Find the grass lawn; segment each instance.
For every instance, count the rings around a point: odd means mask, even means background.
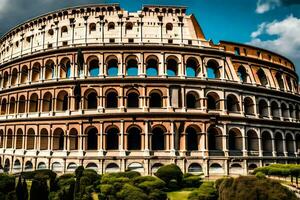
[[[168,192],[167,195],[170,200],[186,200],[188,199],[188,195],[193,191],[176,191],[172,192]]]

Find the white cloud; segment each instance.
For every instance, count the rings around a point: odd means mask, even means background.
[[[295,17],[291,15],[281,21],[276,20],[270,23],[265,22],[259,25],[257,30],[251,34],[252,39],[249,44],[271,50],[279,53],[287,57],[292,59],[298,67],[298,72],[300,72],[300,36],[299,38],[300,32],[300,18]],[[275,39],[263,40],[259,36],[265,35],[273,37],[275,36]]]
[[[277,7],[281,5],[281,1],[279,0],[258,0],[257,2],[256,13],[257,13],[261,14],[276,8]]]

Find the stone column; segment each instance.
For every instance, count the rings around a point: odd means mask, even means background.
[[[123,35],[122,30],[123,24],[122,17],[123,19],[123,14],[118,14],[119,19],[118,26],[119,24],[120,33],[119,31],[120,35],[119,37],[120,37],[119,43],[123,43],[123,39],[122,38]]]
[[[171,136],[170,145],[170,150],[171,156],[175,156],[176,155],[175,144],[175,133],[176,127],[174,126],[176,126],[174,121],[171,121],[170,123],[171,129],[170,138]]]
[[[98,156],[102,156],[104,155],[103,144],[103,121],[100,121],[99,130],[100,128],[100,137],[97,138],[99,138],[98,141],[98,150],[99,148],[98,152]]]
[[[144,126],[145,132],[145,138],[144,145],[145,143],[144,147],[145,145],[144,152],[144,156],[150,156],[149,149],[149,122],[150,121],[146,120],[144,121],[145,125],[145,128]]]

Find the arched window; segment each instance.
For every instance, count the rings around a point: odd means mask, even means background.
[[[226,107],[227,105],[227,111],[230,112],[239,112],[240,110],[239,102],[236,96],[231,94],[227,96]]]
[[[114,30],[115,29],[115,25],[114,22],[109,22],[108,25],[108,32],[110,30]]]
[[[157,76],[158,74],[158,61],[155,59],[151,58],[147,60],[146,69],[146,75],[149,76]]]
[[[24,84],[28,82],[28,70],[27,66],[23,66],[21,72],[21,84]]]
[[[238,69],[237,74],[241,82],[245,83],[246,81],[247,83],[247,79],[248,75],[246,69],[241,65]]]
[[[95,91],[91,91],[87,93],[86,106],[87,109],[97,109],[97,93]]]
[[[10,105],[9,110],[9,114],[14,114],[15,112],[15,107],[16,103],[14,102],[16,102],[14,97],[12,97],[10,98],[9,107]]]
[[[220,108],[219,102],[219,98],[218,94],[214,93],[211,93],[207,94],[207,109],[210,110],[219,110]]]
[[[153,91],[150,93],[149,106],[151,108],[161,108],[163,106],[162,99],[162,95],[160,91]]]
[[[265,100],[261,100],[260,99],[258,107],[259,111],[260,118],[261,117],[268,117],[268,106],[266,101]]]
[[[0,130],[0,148],[3,148],[4,144],[4,135],[3,130]]]
[[[300,134],[296,134],[296,151],[299,152],[300,148]],[[1,137],[1,133],[0,131],[0,135]]]
[[[90,23],[89,28],[89,33],[92,34],[90,33],[96,31],[96,24],[94,23]]]
[[[237,129],[231,129],[228,134],[230,136],[228,137],[229,143],[229,150],[237,151],[241,151],[243,147],[242,135],[241,134],[239,130]]]
[[[42,112],[47,112],[52,111],[52,94],[50,92],[46,92],[43,97],[43,103]]]
[[[7,70],[4,74],[3,83],[3,88],[7,88],[8,86],[8,73]]]
[[[270,133],[266,131],[265,130],[262,134],[262,143],[263,155],[267,156],[271,156],[272,154],[272,139]]]
[[[48,133],[47,129],[43,128],[40,133],[40,149],[43,150],[47,150],[48,148]]]
[[[253,115],[254,113],[254,105],[253,101],[250,97],[246,97],[244,100],[244,111],[246,115]]]
[[[61,128],[57,128],[57,130],[56,128],[53,134],[53,150],[63,150],[64,148],[64,133],[62,129]]]
[[[63,36],[63,34],[67,33],[66,34],[68,33],[68,29],[67,26],[63,26],[61,29],[61,36]]]
[[[286,104],[284,103],[282,103],[281,106],[282,117],[286,119],[290,117],[289,114],[289,110]]]
[[[70,150],[77,150],[78,148],[78,133],[76,129],[74,128],[73,127],[70,131],[69,136],[70,146]]]
[[[268,80],[263,69],[259,69],[257,72],[257,76],[259,79],[261,85],[263,86],[267,86],[268,84]]]
[[[4,98],[3,100],[2,98],[1,107],[1,115],[5,115],[6,113],[7,100]]]
[[[117,76],[118,74],[118,61],[115,59],[110,59],[107,63],[107,75],[110,76]]]
[[[220,72],[219,67],[220,69],[218,62],[217,62],[214,60],[209,60],[207,63],[207,78],[214,79],[219,79],[220,77]]]
[[[258,142],[259,144],[258,139],[258,137],[256,132],[252,130],[249,130],[247,133],[247,145],[248,149],[246,150],[251,151],[258,151],[259,149]]]
[[[280,90],[284,90],[284,83],[282,78],[282,74],[278,72],[277,72],[275,76],[276,80]]]
[[[195,128],[190,126],[186,130],[186,144],[187,150],[191,150],[190,151],[194,150],[198,150],[199,139],[198,134],[200,131],[201,130],[196,130]]]
[[[126,35],[127,31],[129,31],[133,29],[133,24],[131,22],[127,22],[125,26],[125,33]]]
[[[137,60],[133,59],[129,59],[127,62],[126,67],[126,75],[131,76],[137,76],[138,74],[138,64]]]
[[[59,111],[64,111],[68,110],[68,93],[65,91],[60,91],[57,96],[56,103],[56,110]]]
[[[35,148],[35,131],[31,128],[30,128],[27,133],[27,149],[30,150]]]
[[[173,24],[171,23],[167,23],[166,25],[166,29],[167,33],[168,31],[172,31],[173,29]]]
[[[30,96],[30,100],[29,104],[30,104],[29,108],[29,112],[38,112],[38,95],[35,93]]]
[[[12,72],[12,73],[11,77],[12,75],[11,80],[11,85],[16,85],[17,84],[18,72],[16,68],[14,68]],[[35,77],[31,78],[34,79],[34,78]]]
[[[286,79],[286,81],[288,88],[289,91],[292,91],[292,87],[291,83],[292,85],[290,77],[287,76]]]
[[[170,76],[177,76],[178,74],[178,64],[177,60],[176,60],[172,58],[171,58],[167,60],[167,75]]]
[[[277,102],[273,101],[271,104],[271,114],[274,120],[275,119],[280,119],[280,110],[278,105]]]
[[[17,131],[16,142],[16,149],[22,149],[23,147],[23,133],[22,129],[18,129]]]
[[[295,119],[295,109],[293,105],[291,104],[289,104],[289,113],[291,118],[294,119]]]
[[[63,58],[60,63],[60,78],[70,78],[71,74],[71,68],[70,59],[68,58]]]
[[[278,131],[275,135],[275,150],[277,154],[277,156],[284,156],[283,143],[283,138],[281,133],[279,132]]]
[[[287,133],[289,134],[286,134],[286,149],[289,155],[290,156],[294,156],[295,151],[294,146],[294,140],[291,134]]]
[[[106,149],[109,150],[118,150],[119,146],[119,130],[117,128],[113,127],[111,128],[109,128],[106,134],[107,134],[106,137]]]
[[[35,63],[32,68],[32,82],[38,82],[39,80],[40,73],[40,69],[41,67],[39,63]]]
[[[86,146],[87,148],[85,149],[90,150],[97,150],[97,146],[98,142],[97,143],[98,137],[98,130],[94,127],[90,127],[87,132],[87,141]]]
[[[196,77],[198,75],[199,71],[199,67],[198,67],[199,65],[197,61],[193,58],[189,58],[187,61],[186,66],[186,73],[187,77]]]
[[[21,97],[20,95],[19,102],[19,107],[18,112],[21,113],[25,113],[25,108],[26,102],[25,97],[23,94]]]
[[[97,77],[99,74],[99,63],[98,59],[94,59],[90,61],[89,64],[89,75],[92,77]]]
[[[141,148],[141,130],[139,128],[135,127],[132,127],[128,129],[127,134],[127,149],[130,150],[140,150]]]
[[[201,107],[198,105],[200,104],[199,99],[199,95],[195,92],[188,92],[187,96],[186,97],[186,104],[187,108],[191,108],[193,109]]]
[[[222,134],[220,130],[214,127],[210,127],[208,130],[208,149],[211,150],[217,150],[222,151],[223,147],[222,149]]]
[[[108,93],[107,91],[106,98],[106,108],[118,108],[118,95],[116,91],[109,91]]]
[[[164,150],[165,148],[165,134],[166,130],[160,127],[156,127],[152,129],[152,141],[151,139],[152,143],[152,150]]]
[[[129,92],[127,96],[127,107],[130,108],[138,108],[139,106],[139,95],[137,91],[131,91],[133,92]]]
[[[48,80],[52,80],[50,79],[54,78],[54,71],[55,73],[54,68],[55,64],[54,63],[52,60],[48,60],[45,65],[45,79]]]
[[[11,129],[8,129],[6,139],[7,139],[6,144],[6,148],[12,148],[13,146],[13,133]]]

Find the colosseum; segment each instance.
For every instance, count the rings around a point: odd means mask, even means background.
[[[271,163],[299,163],[300,149],[300,100],[297,75],[294,64],[288,59],[271,51],[235,42],[221,41],[217,45],[205,38],[204,34],[194,15],[186,13],[186,7],[178,6],[161,6],[149,5],[136,12],[129,12],[123,9],[118,4],[90,5],[68,8],[45,14],[18,25],[2,36],[0,42],[0,161],[2,171],[13,173],[38,169],[51,169],[58,173],[72,172],[79,165],[96,170],[100,173],[133,170],[146,174],[153,174],[160,166],[174,162],[185,172],[202,173],[206,176],[247,174],[256,167],[269,165]]]

